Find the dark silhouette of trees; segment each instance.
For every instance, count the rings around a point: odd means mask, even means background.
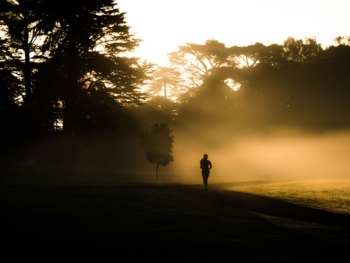
[[[197,126],[199,122],[203,122],[202,131],[216,120],[215,124],[224,123],[226,128],[250,127],[253,129],[283,125],[294,125],[305,128],[323,129],[333,127],[348,126],[345,115],[349,113],[349,83],[347,70],[349,66],[348,46],[340,45],[323,50],[320,44],[314,39],[297,40],[290,37],[281,45],[276,44],[265,46],[259,43],[244,47],[233,46],[228,48],[214,41],[207,42],[203,45],[186,44],[187,46],[180,47],[178,53],[174,52],[170,54],[170,61],[185,69],[192,78],[197,80],[196,85],[188,86],[189,90],[180,96],[180,107],[178,112],[177,123],[184,123],[188,125]],[[234,92],[229,85],[230,81],[241,87]],[[337,41],[344,41],[343,37]]]
[[[172,132],[167,124],[155,122],[153,125],[150,132],[147,132],[141,136],[141,140],[140,144],[144,152],[146,159],[151,163],[156,165],[156,178],[158,181],[158,173],[159,165],[165,166],[169,164],[169,163],[173,161],[172,151],[174,138],[171,133]]]
[[[284,57],[288,60],[294,61],[302,64],[311,63],[315,62],[316,61],[319,54],[322,50],[321,44],[317,43],[315,39],[309,38],[305,40],[295,40],[294,38],[290,37],[288,39],[284,41]]]
[[[8,131],[9,136],[14,130],[16,135],[20,137],[33,135],[37,133],[41,134],[44,126],[40,119],[44,109],[39,109],[37,89],[34,84],[35,74],[37,74],[40,64],[48,60],[51,54],[47,48],[49,36],[56,35],[55,38],[59,38],[56,34],[54,24],[49,22],[49,13],[42,10],[48,10],[48,1],[28,1],[22,0],[17,2],[11,1],[0,1],[0,31],[4,34],[0,44],[1,70],[12,77],[6,78],[1,87],[2,90],[7,90],[8,100],[14,102],[10,105],[2,105],[2,110],[8,117],[1,120]],[[14,123],[11,119],[16,119],[16,126]],[[17,126],[17,129],[13,128]]]
[[[47,24],[45,18],[44,14],[39,11],[45,5],[40,1],[27,1],[21,0],[17,3],[12,1],[1,1],[0,28],[4,35],[1,43],[1,47],[3,58],[3,68],[7,68],[12,71],[16,72],[18,85],[20,85],[23,90],[21,99],[24,105],[29,109],[33,102],[33,89],[31,81],[31,77],[36,68],[35,69],[35,64],[41,60],[45,59],[43,47],[45,43],[44,36],[52,29],[51,24]]]
[[[350,43],[350,36],[348,35],[346,36],[339,36],[335,38],[334,37],[334,42],[338,45],[349,45]]]
[[[257,43],[256,44],[243,47],[235,46],[228,48],[228,52],[229,52],[236,62],[238,67],[250,67],[256,66],[256,64],[260,62],[261,58],[261,55],[266,47],[263,44]]]
[[[112,107],[124,107],[129,104],[140,104],[145,98],[145,94],[139,91],[146,77],[144,67],[140,65],[136,58],[128,57],[123,54],[134,49],[140,43],[130,32],[124,18],[124,13],[120,13],[113,0],[68,1],[53,0],[13,1],[5,0],[0,2],[0,31],[3,36],[0,42],[0,59],[1,73],[4,77],[0,87],[0,91],[6,98],[1,99],[0,117],[10,136],[14,128],[12,119],[16,119],[16,123],[21,123],[17,131],[30,138],[30,133],[38,137],[61,128],[71,134],[84,130],[109,125],[111,121],[109,115]]]
[[[260,43],[254,43],[256,44],[245,46],[233,46],[228,48],[230,55],[237,63],[237,68],[241,68],[254,67],[260,64],[268,64],[277,67],[282,64],[284,60],[283,53],[284,53],[283,46],[275,44],[270,45],[266,46]]]
[[[272,58],[273,63],[269,63],[267,59],[253,67],[247,67],[240,70],[233,70],[225,72],[233,78],[238,78],[242,85],[238,93],[243,99],[240,116],[244,116],[245,120],[239,122],[251,122],[257,128],[261,125],[267,126],[280,125],[293,125],[304,128],[311,129],[339,128],[349,126],[344,115],[349,113],[348,100],[350,91],[346,87],[350,84],[347,71],[349,65],[348,46],[329,47],[325,50],[320,49],[319,45],[311,41],[311,48],[308,41],[303,46],[301,41],[294,41],[288,41],[300,43],[292,48],[288,43],[289,49],[276,59]]]
[[[114,104],[121,106],[131,103],[138,103],[145,97],[141,92],[137,92],[145,76],[136,59],[119,55],[125,52],[130,51],[136,47],[138,42],[129,31],[129,27],[125,24],[124,15],[114,6],[113,1],[76,1],[70,5],[69,12],[58,13],[59,20],[65,27],[66,43],[58,57],[62,60],[62,73],[65,79],[63,93],[64,106],[63,115],[64,130],[72,132],[87,125],[101,124],[101,115],[107,115],[109,107]],[[87,108],[87,104],[94,106]]]
[[[158,165],[166,165],[173,161],[172,152],[173,137],[169,128],[165,123],[171,123],[177,129],[195,128],[206,137],[208,131],[216,129],[211,139],[224,142],[222,138],[241,128],[256,130],[268,127],[292,125],[312,129],[331,129],[349,127],[350,101],[350,54],[349,37],[337,37],[334,45],[324,50],[314,38],[300,40],[290,37],[282,45],[274,44],[266,46],[260,43],[244,46],[227,47],[217,40],[209,40],[202,44],[187,43],[174,52],[169,53],[170,67],[159,67],[126,55],[140,43],[131,32],[114,0],[79,0],[75,1],[61,0],[1,0],[0,5],[0,118],[4,144],[19,143],[35,138],[43,138],[47,135],[61,133],[71,139],[72,135],[93,133],[91,131],[111,131],[118,126],[118,133],[132,140],[156,119],[160,122],[153,125],[151,131],[143,136],[141,145],[148,160],[156,165],[156,177],[158,178]]]

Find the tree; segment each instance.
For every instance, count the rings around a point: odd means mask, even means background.
[[[35,70],[34,64],[45,59],[42,50],[42,46],[45,42],[45,36],[52,28],[46,19],[45,15],[41,12],[44,7],[45,1],[35,0],[36,1],[20,0],[18,1],[2,0],[0,6],[2,10],[0,13],[0,29],[2,32],[4,37],[1,45],[1,49],[5,59],[7,67],[11,67],[18,77],[18,82],[24,89],[22,100],[24,105],[30,107],[32,102],[33,90],[31,80],[31,76]]]
[[[38,71],[38,67],[53,55],[48,48],[48,39],[55,39],[55,46],[60,40],[60,34],[49,15],[48,8],[50,4],[48,0],[32,0],[34,1],[22,0],[15,1],[7,0],[2,0],[0,3],[0,30],[3,36],[0,45],[0,66],[1,70],[5,70],[13,76],[11,83],[4,83],[2,89],[8,89],[8,95],[14,98],[8,98],[9,101],[17,100],[15,104],[10,107],[17,107],[21,115],[12,116],[21,124],[19,130],[24,130],[23,135],[26,136],[40,133],[44,126],[40,117],[45,112],[42,108],[38,109],[38,100],[39,96],[36,92],[36,88],[33,82],[34,76]],[[6,128],[10,126],[5,123]]]
[[[339,36],[335,38],[334,39],[335,44],[338,45],[348,45],[349,47],[350,43],[350,36],[346,35],[348,36]]]
[[[271,65],[276,66],[280,65],[285,60],[283,57],[283,46],[275,44],[269,45],[271,46],[266,46],[260,43],[255,43],[254,45],[244,46],[233,46],[229,48],[230,56],[237,61],[237,67],[240,68],[250,67],[254,67],[262,63]]]
[[[321,46],[315,39],[311,38],[305,39],[304,41],[302,40],[295,40],[294,38],[290,37],[288,39],[284,41],[284,48],[285,54],[284,54],[286,59],[289,60],[304,64],[307,63],[313,63],[316,61],[317,57],[322,50]]]
[[[180,94],[184,92],[183,80],[181,77],[181,73],[174,68],[168,67],[158,67],[153,73],[153,79],[149,87],[149,94],[154,97],[159,95],[160,96],[164,96],[165,99],[170,99],[175,100]]]
[[[16,116],[17,122],[24,122],[21,130],[27,133],[30,127],[33,134],[38,134],[37,130],[53,131],[59,118],[63,123],[63,129],[72,134],[82,129],[100,126],[108,121],[108,115],[111,107],[116,105],[122,107],[129,104],[138,103],[145,99],[145,94],[139,91],[146,77],[143,69],[136,58],[127,57],[126,53],[133,50],[140,42],[129,31],[129,26],[125,23],[124,14],[120,12],[114,0],[78,0],[74,1],[62,0],[20,0],[16,1],[8,0],[0,0],[0,69],[3,75],[9,76],[2,82],[1,93],[14,97],[1,100],[2,105],[10,108],[9,102],[16,100],[15,105],[10,105],[18,108],[17,112],[22,112],[21,119]],[[1,106],[2,113],[10,110]],[[63,10],[62,6],[70,6]]]
[[[171,134],[171,130],[167,124],[155,122],[152,127],[150,132],[147,132],[141,136],[141,142],[140,144],[143,149],[146,159],[151,163],[156,165],[156,178],[158,181],[158,173],[159,165],[165,166],[169,164],[169,163],[173,161],[172,151],[173,147],[173,142],[174,138]]]
[[[204,45],[189,43],[184,46],[180,46],[178,51],[169,53],[169,59],[173,67],[178,66],[180,67],[182,72],[186,75],[187,85],[190,88],[195,87],[199,87],[203,83],[203,79],[211,74],[212,70],[224,66],[236,66],[236,61],[231,58],[227,48],[226,48],[224,44],[219,42],[215,40],[207,40]]]
[[[63,28],[66,38],[62,51],[58,56],[62,61],[61,73],[64,77],[64,84],[62,96],[64,104],[63,115],[63,129],[73,133],[82,128],[96,124],[100,126],[101,116],[106,116],[110,107],[114,104],[123,107],[129,104],[138,103],[146,97],[140,90],[143,81],[146,77],[142,68],[138,63],[138,59],[126,57],[125,53],[133,50],[140,43],[130,32],[124,18],[124,13],[120,13],[113,0],[94,0],[88,1],[81,0],[67,3],[70,10],[58,11],[56,15]],[[62,5],[62,1],[55,0],[57,5]]]

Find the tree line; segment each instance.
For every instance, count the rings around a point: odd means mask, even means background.
[[[145,96],[143,92],[138,92],[146,76],[144,68],[136,58],[129,57],[123,54],[134,49],[140,42],[130,32],[124,17],[112,0],[79,0],[75,1],[47,0],[20,1],[2,0],[0,4],[0,30],[1,34],[0,49],[0,72],[1,76],[0,93],[0,117],[5,137],[13,137],[19,140],[23,138],[39,137],[60,130],[73,134],[81,131],[109,125],[110,109],[114,107],[124,107],[128,104],[138,104]]]
[[[199,131],[213,125],[227,132],[248,129],[252,130],[281,125],[290,125],[310,129],[331,129],[348,128],[350,108],[350,54],[349,37],[336,37],[334,45],[324,48],[313,38],[298,40],[290,37],[281,44],[264,45],[260,43],[244,46],[227,47],[217,40],[208,40],[203,44],[187,43],[169,54],[169,66],[157,65],[128,55],[141,41],[131,33],[124,16],[114,0],[16,0],[0,0],[0,121],[2,129],[2,144],[9,146],[55,134],[73,136],[104,130],[118,129],[128,133],[137,134],[157,121],[171,125],[174,129],[183,130],[195,128]]]
[[[189,43],[179,47],[178,51],[169,53],[170,67],[159,67],[155,72],[160,75],[150,85],[150,90],[157,93],[164,98],[166,94],[171,94],[175,100],[174,105],[170,108],[175,115],[178,122],[199,126],[211,123],[223,124],[227,128],[239,129],[244,128],[252,129],[282,125],[318,130],[348,128],[350,123],[347,117],[350,111],[350,80],[349,76],[350,56],[349,37],[339,37],[335,39],[335,44],[324,49],[314,38],[299,40],[289,37],[282,45],[274,44],[267,46],[260,43],[242,47],[236,46],[228,47],[216,40],[209,40],[202,44]],[[155,103],[162,104],[160,98],[153,98]]]

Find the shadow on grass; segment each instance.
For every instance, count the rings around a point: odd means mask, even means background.
[[[278,200],[241,193],[221,191],[221,186],[213,185],[209,192],[204,192],[201,185],[130,183],[109,186],[37,184],[16,184],[1,185],[1,214],[3,225],[2,238],[7,241],[3,251],[11,252],[13,258],[28,257],[45,257],[54,255],[58,258],[74,257],[88,259],[94,256],[101,258],[107,256],[126,257],[130,260],[143,259],[161,262],[188,262],[208,260],[219,262],[230,260],[238,261],[301,262],[319,260],[333,260],[342,256],[350,244],[349,217],[286,203]],[[291,220],[287,228],[274,223],[268,217]],[[310,227],[300,227],[300,221],[315,224]]]
[[[324,211],[287,203],[276,199],[223,190],[227,185],[222,184],[210,185],[209,191],[205,192],[202,185],[184,185],[173,183],[144,183],[123,180],[119,182],[107,180],[110,175],[105,175],[96,184],[87,174],[89,180],[80,180],[81,176],[64,171],[55,171],[22,166],[11,170],[6,170],[7,176],[1,175],[0,194],[0,209],[2,224],[3,256],[10,256],[13,261],[33,259],[37,261],[74,260],[115,260],[122,261],[145,260],[155,262],[192,262],[209,261],[222,262],[226,261],[239,262],[332,262],[339,261],[346,256],[350,243],[349,216]],[[64,180],[60,181],[61,175]]]

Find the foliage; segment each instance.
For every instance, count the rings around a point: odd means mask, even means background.
[[[124,53],[131,51],[138,45],[139,41],[130,33],[124,17],[112,0],[69,1],[53,0],[18,1],[2,0],[0,4],[0,30],[3,36],[0,42],[0,64],[2,72],[12,75],[12,79],[8,78],[2,83],[1,92],[8,94],[7,103],[1,105],[1,110],[7,113],[13,108],[19,108],[18,112],[23,112],[18,121],[23,122],[28,132],[31,128],[33,134],[49,133],[57,129],[57,121],[62,120],[64,130],[73,133],[86,129],[103,126],[111,120],[108,118],[110,106],[117,105],[124,108],[127,104],[139,104],[145,97],[140,88],[146,76],[143,68],[136,58],[127,57]],[[70,6],[63,10],[62,6]],[[4,125],[9,127],[10,123]]]
[[[309,38],[304,41],[302,40],[296,40],[293,38],[289,37],[285,42],[284,40],[284,56],[285,56],[287,60],[291,60],[300,63],[312,63],[316,61],[318,55],[322,50],[322,49],[321,45],[317,43],[315,39]]]
[[[229,51],[224,44],[219,42],[215,40],[209,40],[203,45],[190,43],[184,46],[180,46],[178,51],[169,53],[169,58],[171,63],[173,67],[180,66],[186,77],[186,83],[189,88],[196,87],[200,86],[203,82],[203,78],[210,75],[212,69],[224,66],[235,66],[235,61],[231,59]]]
[[[290,37],[281,45],[274,44],[267,46],[258,43],[244,47],[235,46],[227,48],[222,44],[212,41],[208,41],[203,45],[188,44],[180,47],[178,52],[170,53],[170,61],[188,74],[189,78],[198,80],[194,86],[187,82],[188,91],[179,96],[180,103],[177,119],[179,123],[199,127],[204,130],[215,121],[228,129],[242,127],[249,127],[253,129],[283,125],[300,126],[304,128],[321,129],[348,127],[349,124],[345,116],[350,113],[349,104],[349,80],[347,72],[349,57],[347,53],[350,47],[344,45],[332,46],[325,50],[313,39],[297,40]],[[231,82],[240,88],[236,90],[229,86]],[[230,93],[228,87],[232,89]]]
[[[160,95],[166,99],[170,99],[175,100],[180,94],[184,92],[183,90],[187,88],[184,87],[184,81],[181,77],[181,73],[177,69],[170,67],[159,67],[152,73],[153,80],[150,84],[148,91],[150,95],[154,97]]]
[[[146,159],[151,163],[156,165],[156,177],[158,180],[158,171],[159,165],[165,166],[169,164],[169,163],[173,161],[172,151],[174,138],[171,134],[171,131],[168,125],[164,123],[159,123],[157,122],[152,125],[151,131],[146,133],[141,136],[141,141],[140,145],[144,152]]]

